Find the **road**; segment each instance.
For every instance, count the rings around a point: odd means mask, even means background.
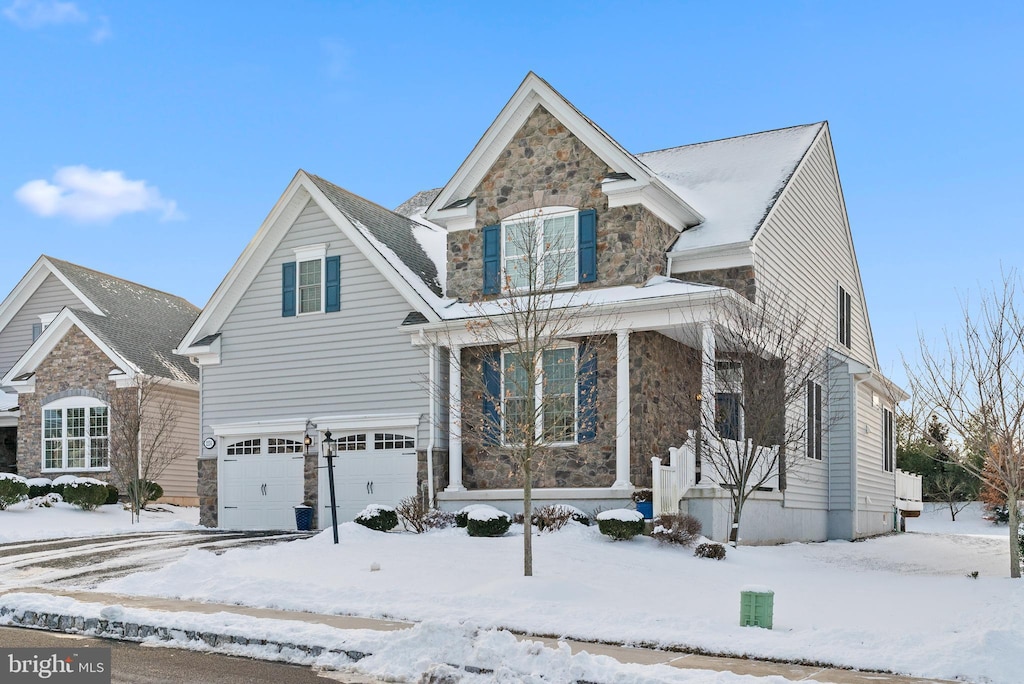
[[[341,682],[351,684],[375,684],[378,680],[332,672],[319,673],[308,667],[169,648],[144,647],[136,643],[101,639],[28,629],[0,627],[0,647],[58,648],[99,647],[111,649],[112,682],[118,684],[325,684],[331,682]]]
[[[162,567],[182,557],[191,549],[201,549],[216,553],[222,553],[232,548],[269,544],[307,537],[312,533],[286,532],[224,532],[216,530],[183,530],[179,531],[145,532],[104,536],[17,542],[0,544],[0,591],[10,591],[20,587],[39,586],[90,589],[104,581],[136,572]]]

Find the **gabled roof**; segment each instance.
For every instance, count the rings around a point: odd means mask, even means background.
[[[394,209],[394,212],[403,216],[410,218],[418,215],[422,215],[437,196],[441,192],[442,188],[435,188],[433,189],[420,191]]]
[[[442,293],[437,266],[428,256],[414,234],[417,224],[409,218],[352,193],[314,174],[307,175],[329,200],[359,228],[368,232],[387,247],[436,295],[440,297]]]
[[[60,313],[70,312],[73,322],[106,347],[104,351],[130,366],[134,371],[157,377],[192,383],[198,382],[198,370],[185,360],[172,354],[174,346],[199,314],[199,309],[182,298],[129,281],[48,256],[42,256],[4,304],[15,301],[24,302],[41,283],[43,273],[50,273],[59,278],[81,301],[81,305],[67,307]],[[34,370],[40,358],[40,349],[49,344],[48,352],[63,333],[55,340],[48,339],[58,334],[48,328],[12,368],[14,375]],[[17,291],[24,285],[27,291]]]
[[[748,241],[753,238],[826,123],[811,124],[643,153],[636,156],[671,188],[694,205],[706,219],[700,224],[683,231],[671,251],[680,251]]]

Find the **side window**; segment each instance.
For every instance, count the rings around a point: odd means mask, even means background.
[[[820,385],[812,381],[807,382],[807,396],[806,457],[812,459],[822,461],[822,410],[822,389]]]
[[[282,263],[282,316],[286,317],[307,314],[336,312],[340,310],[340,255],[326,256],[326,244],[320,244],[294,250],[295,260]]]
[[[883,420],[882,432],[883,438],[883,469],[887,472],[894,472],[894,450],[895,443],[893,412],[884,407],[882,412]]]
[[[841,285],[838,288],[837,311],[838,321],[838,342],[849,349],[851,346],[851,295]]]

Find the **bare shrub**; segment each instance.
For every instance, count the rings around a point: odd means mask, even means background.
[[[431,509],[423,498],[419,496],[411,496],[401,500],[395,508],[397,514],[403,523],[405,528],[419,534],[424,532],[431,527],[427,522],[427,518],[431,511]]]
[[[654,521],[654,528],[651,536],[659,542],[675,544],[690,547],[699,539],[703,527],[699,520],[689,515],[669,514],[663,514]]]

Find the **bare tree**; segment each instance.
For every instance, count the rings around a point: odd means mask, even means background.
[[[150,499],[149,483],[157,481],[172,462],[184,454],[186,446],[177,435],[178,414],[176,406],[162,379],[137,374],[129,387],[112,390],[107,398],[110,411],[110,467],[129,500],[134,518],[137,522],[141,510]]]
[[[1016,301],[1020,280],[1016,272],[1003,273],[1001,283],[981,295],[977,306],[972,306],[965,297],[962,301],[962,324],[956,332],[946,331],[943,344],[935,350],[920,336],[920,363],[917,369],[906,366],[910,386],[925,415],[937,415],[958,438],[964,448],[957,450],[945,449],[948,456],[969,472],[985,478],[987,484],[1006,497],[1009,519],[1010,576],[1020,578],[1020,551],[1018,543],[1020,516],[1018,505],[1024,489],[1024,317]],[[986,453],[985,467],[981,469],[968,457],[972,453]],[[928,431],[921,424],[919,432],[927,438]]]
[[[570,214],[552,216],[538,208],[505,225],[502,234],[503,265],[495,275],[497,294],[469,304],[471,316],[461,336],[473,340],[467,346],[464,342],[461,411],[465,428],[481,439],[492,458],[507,458],[523,490],[523,575],[533,575],[532,526],[533,490],[540,466],[555,455],[566,453],[566,446],[577,442],[579,435],[595,430],[596,415],[585,408],[593,402],[595,389],[579,392],[578,377],[592,374],[590,387],[594,388],[597,374],[593,370],[599,336],[581,330],[583,316],[592,316],[583,294],[568,286],[579,281],[575,218]],[[608,330],[607,323],[596,328]],[[596,329],[591,321],[588,330]]]
[[[787,474],[810,459],[822,459],[822,444],[827,438],[829,421],[835,418],[827,415],[829,358],[816,322],[804,308],[779,291],[766,286],[758,292],[755,303],[738,297],[726,297],[720,301],[715,351],[705,351],[704,364],[715,364],[717,385],[713,396],[703,396],[699,422],[699,462],[711,472],[701,472],[701,479],[712,479],[730,493],[732,520],[729,543],[737,545],[744,506],[753,493],[778,481],[778,488],[784,490]]]

